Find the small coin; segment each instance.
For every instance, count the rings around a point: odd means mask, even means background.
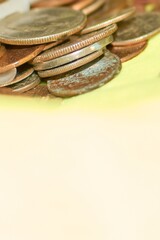
[[[54,7],[66,5],[74,2],[76,0],[51,0],[45,1],[47,0],[43,0],[36,2],[32,4],[32,8],[45,8]]]
[[[117,55],[118,55],[121,60],[121,62],[125,62],[135,57],[141,53],[146,47],[147,45],[147,41],[143,41],[145,42],[141,42],[133,45],[121,46],[115,46],[109,45],[111,46],[107,47],[111,52]]]
[[[133,7],[129,8],[122,10],[119,12],[108,17],[107,16],[106,12],[104,17],[104,15],[99,15],[99,18],[93,18],[92,15],[88,18],[87,25],[81,32],[81,34],[85,34],[88,33],[101,29],[110,25],[121,21],[131,16],[135,13],[135,9],[136,8]]]
[[[112,79],[113,79],[116,74],[120,72],[121,66],[120,59],[116,56],[107,51],[104,56],[95,61],[84,66],[76,70],[74,70],[68,74],[64,76],[65,75],[56,77],[58,78],[53,78],[53,80],[49,80],[47,83],[49,91],[54,95],[60,97],[70,97],[88,92],[94,89],[98,88],[102,86]]]
[[[94,0],[82,0],[78,1],[76,3],[72,4],[71,8],[72,6],[72,9],[76,10],[80,10],[86,7],[90,4],[94,2]]]
[[[35,73],[33,73],[33,74],[25,79],[18,83],[16,83],[10,86],[9,88],[12,92],[21,93],[25,92],[35,87],[40,83],[40,79],[38,75]]]
[[[72,70],[80,67],[94,60],[100,56],[103,55],[104,51],[103,50],[99,50],[99,51],[93,53],[87,56],[73,62],[56,68],[54,68],[50,70],[43,71],[39,71],[38,73],[41,78],[46,78],[54,76],[68,72]]]
[[[3,87],[11,85],[19,82],[23,80],[24,79],[25,79],[31,75],[34,71],[34,69],[30,66],[26,64],[23,65],[17,68],[17,73],[13,80],[11,82],[7,82],[2,84],[3,83],[0,83],[0,87]]]
[[[95,0],[94,2],[85,8],[82,9],[82,12],[87,15],[89,15],[94,12],[98,10],[100,8],[105,4],[105,0]]]
[[[12,69],[6,72],[2,73],[0,73],[0,85],[4,84],[8,84],[9,83],[15,78],[17,71],[17,69],[15,68]]]
[[[102,49],[113,41],[113,37],[112,35],[108,37],[103,39],[98,42],[88,46],[82,49],[69,54],[63,56],[49,61],[40,63],[35,65],[34,68],[34,69],[39,71],[41,70],[45,70],[53,68],[64,65],[65,64],[72,62],[88,55],[101,49]]]
[[[0,62],[0,73],[6,72],[7,71],[15,67],[17,67],[27,62],[35,57],[42,51],[44,47],[43,45],[33,46],[14,46],[6,45],[5,48],[5,54],[1,57]]]
[[[49,9],[36,9],[26,13],[19,13],[13,14],[0,21],[0,42],[13,45],[30,45],[46,43],[60,40],[78,32],[82,30],[85,25],[87,20],[85,15],[81,12],[68,8],[53,8]]]
[[[160,13],[152,12],[148,13],[145,13],[139,14],[133,18],[127,21],[120,22],[118,26],[118,30],[115,35],[115,40],[112,44],[115,46],[120,46],[133,44],[147,40],[154,35],[160,32]]]
[[[35,58],[32,62],[32,64],[36,64],[37,63],[46,61],[63,56],[67,54],[81,49],[92,44],[101,40],[102,39],[111,35],[117,30],[117,26],[115,24],[110,26],[109,26],[101,30],[96,31],[96,32],[80,36],[73,36],[71,37],[69,42],[62,44],[61,45],[46,51],[41,54]]]

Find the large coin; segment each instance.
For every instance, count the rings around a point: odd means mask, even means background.
[[[104,29],[96,31],[96,32],[88,34],[81,36],[71,36],[70,41],[59,46],[48,50],[44,52],[35,58],[32,62],[32,64],[36,64],[36,63],[50,60],[58,57],[63,56],[69,53],[76,51],[92,44],[99,41],[104,38],[109,36],[114,33],[117,29],[117,26],[115,25],[111,25]]]
[[[0,22],[0,42],[8,44],[17,45],[27,45],[40,44],[59,40],[80,31],[85,25],[87,20],[85,15],[82,12],[73,10],[68,8],[55,8],[51,9],[36,9],[24,14],[20,13],[17,13],[7,17]]]
[[[40,63],[34,66],[34,69],[39,71],[40,70],[44,70],[54,68],[74,61],[86,56],[103,48],[109,44],[113,41],[113,37],[112,35],[107,38],[105,38],[96,43],[93,44],[87,47],[83,48],[82,49],[69,54],[63,56],[49,61]]]
[[[47,83],[49,91],[54,95],[60,97],[69,97],[77,95],[88,92],[92,90],[102,86],[112,79],[119,72],[121,68],[121,64],[119,58],[108,51],[107,51],[103,57],[85,66],[73,71],[66,76],[62,76],[55,78],[54,78]]]
[[[160,32],[160,13],[153,12],[149,13],[144,13],[140,14],[133,18],[127,21],[124,21],[118,24],[118,30],[115,35],[115,42],[113,42],[113,45],[116,46],[121,46],[126,45],[133,44],[144,41],[148,39],[154,35]]]
[[[88,63],[91,62],[96,59],[100,56],[103,55],[103,50],[99,50],[99,51],[93,53],[87,56],[73,62],[56,68],[54,68],[50,70],[43,71],[39,71],[38,73],[41,78],[46,78],[54,76],[68,72],[72,70],[80,67],[83,66]]]

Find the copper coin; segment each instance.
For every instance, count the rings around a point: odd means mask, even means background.
[[[30,66],[26,64],[23,65],[17,68],[17,73],[13,80],[10,82],[1,84],[0,82],[0,87],[8,86],[19,82],[23,80],[24,79],[25,79],[31,75],[34,71],[34,69]]]
[[[117,30],[117,26],[115,25],[111,25],[104,29],[96,31],[96,32],[88,34],[81,36],[73,36],[71,37],[69,42],[62,44],[59,46],[44,52],[35,58],[32,62],[32,64],[36,64],[37,63],[46,61],[63,56],[69,53],[76,51],[92,44],[101,40],[102,39],[111,35]]]
[[[112,35],[108,37],[101,40],[100,41],[86,47],[72,53],[70,53],[68,54],[55,59],[54,59],[44,62],[34,65],[34,69],[39,71],[41,70],[45,70],[53,68],[67,64],[79,59],[88,55],[94,52],[98,51],[102,49],[108,45],[113,41],[113,37]]]
[[[17,67],[27,62],[35,57],[42,51],[44,47],[43,45],[35,46],[13,46],[5,45],[6,49],[5,54],[1,57],[0,62],[0,73],[6,72],[7,71],[15,67]]]
[[[88,18],[87,25],[81,32],[81,34],[84,34],[92,32],[106,27],[110,25],[121,21],[131,16],[135,13],[135,8],[133,7],[131,8],[129,8],[122,10],[119,12],[108,17],[107,16],[106,12],[105,15],[106,16],[100,15],[98,19],[97,17],[96,19],[92,17],[92,15]]]
[[[10,86],[9,89],[11,89],[12,92],[21,93],[25,92],[35,87],[40,83],[40,79],[39,76],[35,73],[33,73],[33,74],[25,79],[18,83],[16,83]]]
[[[9,16],[0,21],[0,42],[13,45],[31,45],[47,43],[60,40],[76,33],[82,30],[85,25],[87,20],[85,15],[80,11],[76,11],[72,9],[64,7],[64,8],[36,9],[25,13],[16,13]]]
[[[76,10],[80,10],[86,7],[90,4],[94,2],[94,0],[80,0],[76,2],[77,3],[72,4],[71,8],[72,6],[72,9]]]
[[[107,48],[113,53],[117,55],[118,55],[121,60],[121,62],[125,62],[135,57],[141,53],[146,47],[147,45],[147,41],[143,41],[145,42],[141,42],[134,45],[120,46],[112,46],[112,45],[108,47]]]
[[[0,58],[4,55],[6,50],[4,46],[2,45],[0,45]]]
[[[43,0],[36,2],[31,5],[32,8],[43,8],[56,7],[66,5],[74,2],[76,0],[49,0],[45,1],[47,0]]]
[[[98,88],[102,86],[112,79],[113,79],[116,74],[118,74],[121,68],[121,64],[120,59],[116,56],[107,51],[104,56],[93,62],[88,64],[85,66],[71,72],[65,76],[58,76],[57,78],[53,78],[53,80],[49,80],[47,83],[49,91],[54,95],[60,97],[70,97],[81,94],[86,93],[94,89]]]
[[[8,72],[0,73],[0,86],[3,84],[7,84],[11,82],[13,82],[11,81],[15,78],[17,71],[17,69],[15,68],[12,69],[7,71]]]
[[[85,8],[83,9],[82,10],[83,13],[87,15],[89,15],[94,12],[96,11],[104,5],[105,1],[106,0],[97,0],[95,1],[91,4]]]
[[[115,46],[120,46],[133,44],[144,41],[150,38],[156,34],[160,32],[160,13],[153,12],[149,13],[145,13],[139,14],[133,18],[127,21],[124,21],[118,24],[118,30],[115,35],[115,40],[112,44]]]
[[[73,62],[56,68],[54,68],[50,70],[43,71],[39,71],[38,73],[41,78],[46,78],[54,76],[68,72],[72,70],[80,67],[94,60],[100,56],[103,55],[104,50],[100,50],[87,56]]]

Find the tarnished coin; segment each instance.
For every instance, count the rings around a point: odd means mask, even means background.
[[[104,51],[103,50],[99,50],[99,51],[93,53],[87,56],[73,62],[56,68],[54,68],[50,70],[43,71],[39,71],[38,73],[41,78],[46,78],[54,76],[68,72],[72,70],[80,67],[94,60],[100,56],[103,55]]]
[[[40,79],[38,75],[35,73],[32,74],[32,75],[18,83],[16,83],[10,86],[9,89],[11,89],[12,92],[21,93],[25,92],[35,87],[40,83]]]
[[[15,67],[17,67],[27,62],[35,57],[42,51],[44,47],[43,45],[33,46],[14,46],[6,45],[5,48],[5,53],[0,59],[0,73],[6,72],[7,71]]]
[[[72,4],[71,8],[72,6],[72,9],[76,10],[80,10],[86,7],[90,4],[94,2],[94,0],[78,0],[80,1],[76,1],[76,3]]]
[[[64,65],[65,64],[72,62],[88,55],[101,49],[102,49],[113,41],[113,37],[112,35],[108,37],[103,39],[98,42],[88,46],[82,49],[69,54],[63,56],[49,61],[40,63],[35,65],[34,68],[34,69],[39,71],[41,70],[45,70],[53,68]]]
[[[4,46],[2,45],[0,45],[0,58],[4,55],[6,50]]]
[[[61,45],[54,48],[46,51],[41,54],[35,58],[32,62],[32,64],[35,64],[41,62],[47,61],[58,57],[63,56],[69,53],[76,51],[92,44],[101,40],[102,39],[111,35],[117,30],[117,26],[115,25],[111,25],[104,29],[96,31],[96,32],[88,34],[81,36],[73,36],[71,37],[69,42],[62,44]]]
[[[12,69],[6,72],[2,73],[0,73],[0,86],[2,84],[6,84],[11,82],[15,77],[17,72],[17,69],[15,68]]]
[[[120,71],[121,67],[121,63],[118,57],[112,54],[108,51],[107,51],[104,56],[97,60],[69,73],[69,74],[61,76],[58,76],[52,80],[49,80],[47,83],[49,91],[54,95],[60,97],[70,97],[88,92],[92,90],[102,86],[112,79]]]
[[[85,25],[87,20],[85,15],[81,12],[68,8],[53,8],[49,9],[36,9],[31,11],[27,13],[17,13],[7,17],[0,21],[0,42],[8,44],[17,45],[28,45],[39,44],[56,41],[76,33],[80,31]]]
[[[104,4],[106,0],[96,0],[88,6],[82,9],[82,12],[87,15],[89,15],[97,10],[104,5]]]
[[[133,44],[144,41],[148,39],[154,35],[160,32],[160,13],[152,12],[148,13],[144,13],[140,14],[133,18],[127,21],[124,21],[118,24],[118,30],[115,35],[115,40],[113,43],[114,46],[121,46],[126,45]]]
[[[111,46],[107,47],[111,52],[117,55],[118,55],[121,60],[121,62],[125,62],[135,57],[141,53],[146,47],[147,45],[147,41],[143,41],[145,42],[141,42],[133,45],[121,46],[115,46],[109,45]]]
[[[131,16],[135,13],[135,9],[133,6],[132,8],[128,8],[121,11],[108,17],[106,16],[109,14],[105,13],[105,17],[104,15],[100,15],[99,18],[93,18],[92,15],[88,18],[87,25],[81,32],[81,34],[84,34],[92,32],[97,30],[100,29],[104,28],[110,25],[121,21]]]
[[[11,85],[19,82],[25,79],[31,75],[34,71],[34,69],[30,66],[26,64],[23,65],[17,68],[17,73],[16,75],[11,82],[7,82],[2,84],[3,83],[0,83],[0,87],[3,87]]]

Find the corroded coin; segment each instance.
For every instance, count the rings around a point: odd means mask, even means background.
[[[81,32],[81,34],[84,34],[89,33],[95,31],[99,29],[101,29],[107,26],[121,21],[131,16],[135,13],[135,9],[133,6],[132,8],[128,8],[121,11],[108,17],[107,18],[108,14],[105,13],[104,15],[99,15],[99,18],[96,18],[92,17],[92,15],[88,18],[87,25]]]
[[[34,71],[34,69],[30,66],[26,64],[23,65],[17,68],[17,73],[15,77],[14,77],[12,81],[8,82],[1,84],[3,83],[0,83],[0,87],[3,87],[11,85],[19,82],[23,80],[24,79],[25,79],[31,75]]]
[[[94,60],[100,56],[103,55],[103,50],[100,50],[87,56],[73,62],[56,68],[54,68],[50,70],[43,71],[39,71],[38,73],[41,78],[46,78],[54,76],[68,72],[72,70],[80,67]]]
[[[84,48],[69,54],[63,56],[49,61],[44,62],[34,65],[34,69],[39,71],[41,70],[45,70],[53,68],[64,65],[65,64],[72,62],[88,55],[101,49],[102,49],[113,41],[113,37],[112,35],[108,37],[103,39],[98,42],[88,46]]]
[[[115,40],[113,43],[114,46],[121,46],[126,45],[133,44],[144,41],[148,39],[154,35],[160,32],[160,13],[152,12],[148,13],[144,13],[140,14],[133,18],[127,21],[124,21],[118,24],[118,30],[115,35]]]
[[[80,36],[73,36],[71,37],[69,42],[62,44],[61,45],[54,48],[46,51],[41,54],[35,58],[32,62],[32,64],[35,64],[41,62],[47,61],[58,57],[63,56],[69,53],[76,51],[92,44],[99,41],[104,38],[109,36],[114,33],[117,29],[117,27],[114,23],[114,25],[109,26],[104,29],[96,31],[96,32]]]
[[[114,46],[110,45],[108,49],[113,53],[117,55],[118,55],[121,60],[121,62],[125,62],[135,57],[141,53],[146,47],[147,45],[147,41],[143,41],[145,42],[141,42],[133,45],[121,46]]]
[[[80,31],[85,25],[87,20],[85,15],[81,12],[68,8],[53,8],[49,9],[36,9],[31,11],[27,13],[19,13],[13,14],[0,21],[0,42],[8,44],[17,45],[28,45],[39,44],[56,41],[76,33]]]
[[[10,86],[9,88],[12,92],[21,93],[25,92],[35,87],[40,83],[40,79],[38,75],[35,73],[32,74],[32,75],[18,83],[16,83]]]
[[[33,46],[14,46],[6,45],[5,48],[5,53],[0,59],[0,73],[5,72],[15,67],[17,67],[27,62],[35,57],[42,51],[44,47],[43,45]]]
[[[53,78],[53,80],[49,80],[47,84],[48,86],[49,91],[54,95],[60,97],[69,97],[85,93],[102,86],[112,79],[120,71],[121,67],[120,59],[116,56],[107,51],[103,57],[91,63],[86,66],[73,71],[65,76],[58,76],[57,78]]]
[[[86,7],[82,9],[82,12],[87,15],[89,15],[94,12],[96,11],[104,5],[105,1],[106,0],[95,0],[93,3]]]
[[[15,78],[17,71],[17,69],[15,68],[12,69],[6,72],[2,73],[0,73],[0,85],[9,83]]]

